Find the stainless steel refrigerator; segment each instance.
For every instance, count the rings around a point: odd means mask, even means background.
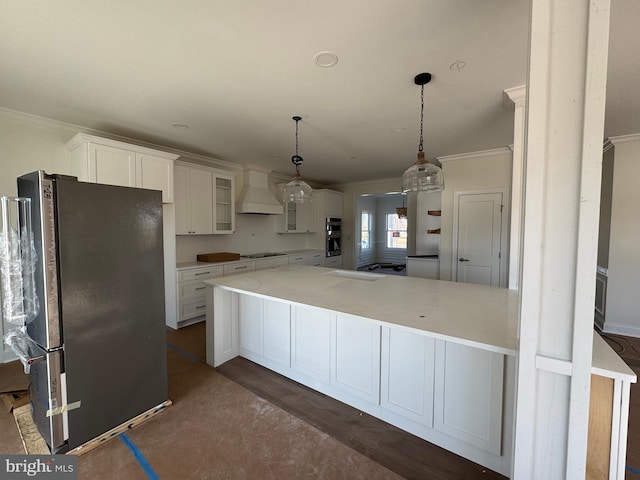
[[[34,421],[53,453],[71,450],[167,400],[166,346],[161,193],[156,191],[81,182],[72,177],[49,175],[39,171],[18,177],[18,197],[30,197],[33,247],[35,254],[34,282],[38,305],[36,316],[25,324],[30,358],[37,360],[30,365],[30,392]]]

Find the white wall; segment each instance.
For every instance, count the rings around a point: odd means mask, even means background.
[[[0,195],[13,196],[17,195],[16,178],[21,175],[36,170],[44,170],[51,173],[71,174],[71,154],[63,144],[77,132],[54,126],[37,118],[25,117],[18,115],[0,116]],[[8,329],[8,325],[0,321],[0,362],[11,360],[15,358],[12,351],[4,345],[3,338]]]
[[[443,172],[446,188],[442,191],[441,204],[440,273],[440,280],[452,280],[452,274],[451,270],[453,246],[453,205],[455,192],[498,187],[510,187],[511,183],[512,159],[512,151],[508,148],[498,149],[453,156],[438,157],[443,166]],[[503,258],[507,263],[506,253],[508,250],[505,246]]]
[[[610,139],[614,146],[613,186],[612,193],[610,234],[605,331],[640,337],[640,298],[637,293],[640,286],[640,209],[640,190],[637,185],[640,177],[640,134],[621,137],[615,137]]]

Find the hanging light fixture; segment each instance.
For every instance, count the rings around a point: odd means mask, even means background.
[[[298,155],[298,123],[302,118],[299,116],[293,116],[292,119],[296,122],[295,139],[295,154],[291,160],[296,168],[296,173],[292,180],[284,186],[283,193],[283,197],[285,202],[302,203],[309,202],[313,200],[311,187],[303,180],[300,174],[300,166],[304,159]]]
[[[402,174],[402,192],[436,191],[444,190],[444,180],[441,168],[427,161],[423,149],[423,129],[424,107],[424,85],[430,82],[432,75],[429,73],[422,73],[417,75],[414,79],[415,84],[421,86],[420,134],[417,161]]]
[[[397,216],[401,219],[403,218],[407,218],[407,209],[405,206],[405,195],[403,192],[402,197],[402,207],[398,207],[396,208],[396,212]]]

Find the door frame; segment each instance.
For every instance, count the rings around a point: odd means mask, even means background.
[[[460,197],[466,195],[497,193],[502,194],[503,205],[502,214],[502,221],[500,237],[501,245],[501,252],[499,273],[500,277],[499,283],[499,287],[508,287],[507,266],[509,262],[509,237],[508,237],[510,218],[510,187],[491,187],[493,188],[454,191],[453,196],[453,216],[452,237],[451,280],[457,282],[458,244],[459,210],[459,205]]]

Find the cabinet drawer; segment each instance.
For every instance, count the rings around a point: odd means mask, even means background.
[[[315,252],[317,253],[312,253],[307,255],[307,264],[311,266],[325,266],[325,254],[322,252]]]
[[[179,300],[196,299],[205,299],[205,294],[206,286],[201,282],[190,282],[192,283],[179,284]]]
[[[341,256],[338,256],[334,257],[327,257],[325,260],[325,266],[331,268],[342,268],[342,261]]]
[[[255,262],[242,262],[244,263],[232,264],[224,265],[224,274],[225,276],[253,271],[255,270]]]
[[[179,272],[179,281],[200,280],[222,276],[223,274],[223,266],[212,266],[210,267],[206,267],[195,269],[184,270]]]
[[[180,314],[179,321],[181,321],[196,317],[206,315],[206,303],[204,299],[200,300],[202,301],[198,301],[180,304]]]
[[[289,258],[289,264],[306,263],[307,261],[307,256],[308,255],[305,254],[301,255],[290,255]]]
[[[274,257],[256,260],[255,265],[255,270],[261,270],[286,265],[289,263],[286,256],[277,256],[279,257]]]

